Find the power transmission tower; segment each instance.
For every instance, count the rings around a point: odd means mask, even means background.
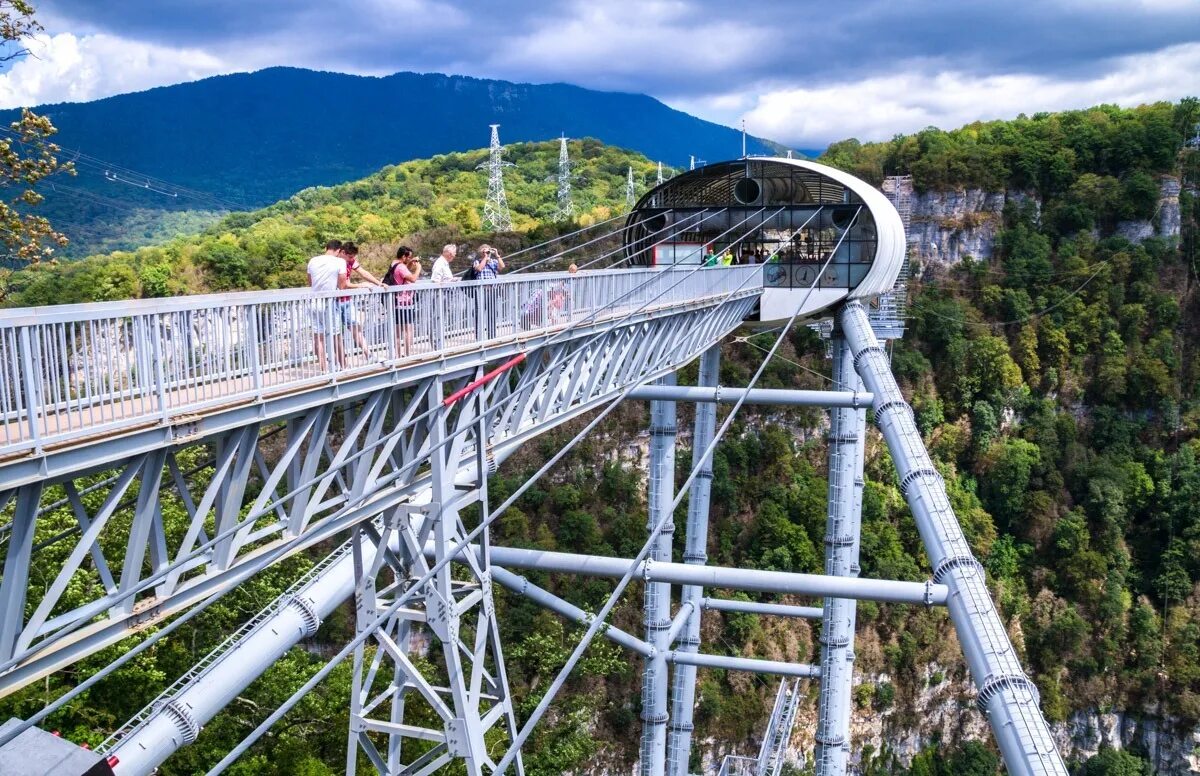
[[[656,186],[662,185],[664,181],[663,168],[662,162],[660,160],[657,165],[657,171]]]
[[[488,161],[480,165],[480,169],[487,168],[489,176],[488,190],[483,213],[483,220],[494,232],[511,231],[512,222],[503,182],[503,168],[514,165],[502,161],[502,148],[499,141],[498,130],[499,124],[492,124]]]
[[[632,166],[628,167],[625,196],[627,205],[631,210],[636,202],[635,187]]]
[[[571,175],[567,141],[565,135],[561,137],[557,181],[557,207],[552,219],[557,222],[569,221],[574,218],[575,214],[571,190]]]

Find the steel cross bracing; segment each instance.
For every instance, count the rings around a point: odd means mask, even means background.
[[[496,769],[485,744],[488,732],[502,727],[510,741],[518,730],[507,682],[493,598],[488,539],[485,532],[479,553],[464,557],[466,574],[453,577],[448,563],[425,585],[422,605],[400,608],[370,635],[374,652],[369,659],[363,643],[355,650],[347,773],[354,774],[360,750],[380,774],[432,772],[458,757],[470,775]],[[360,632],[389,606],[390,598],[418,583],[431,570],[423,549],[431,542],[434,549],[431,560],[440,561],[467,532],[460,515],[464,505],[477,500],[487,512],[486,484],[490,466],[482,445],[474,444],[474,480],[477,485],[465,499],[454,483],[464,451],[465,436],[446,447],[440,444],[446,439],[445,413],[437,410],[443,394],[437,389],[430,394],[431,409],[437,411],[430,424],[430,442],[436,450],[431,461],[431,501],[421,510],[396,509],[388,515],[381,531],[374,536],[372,561],[365,563],[361,543],[353,542],[356,610]],[[430,630],[441,646],[446,687],[437,687],[407,657],[412,629],[419,622]],[[440,726],[416,725],[405,711],[410,699],[424,704]],[[475,435],[487,434],[478,412],[465,420],[475,424]],[[386,741],[385,753],[380,752],[371,737],[372,732]],[[384,588],[377,587],[377,578],[385,568],[390,578]],[[393,535],[402,538],[397,553],[389,549]],[[407,751],[415,742],[421,751],[412,756]],[[484,411],[482,399],[471,403]],[[518,757],[516,773],[524,773]]]
[[[190,422],[194,438],[129,435],[141,447],[124,440],[78,443],[91,454],[89,463],[45,448],[35,475],[18,460],[6,469],[22,477],[1,498],[13,519],[1,589],[7,617],[2,627],[11,656],[0,669],[5,693],[145,626],[200,602],[211,602],[262,567],[350,527],[355,538],[180,680],[106,744],[123,762],[118,773],[147,773],[179,746],[194,740],[201,726],[296,641],[315,632],[322,617],[354,593],[359,616],[351,742],[380,773],[426,773],[454,757],[475,774],[493,766],[485,746],[487,730],[512,739],[516,727],[491,610],[493,577],[567,616],[589,625],[590,616],[490,563],[519,568],[625,577],[630,561],[491,548],[485,532],[473,554],[453,556],[464,573],[450,574],[447,553],[465,535],[462,513],[477,503],[487,515],[486,473],[523,441],[707,351],[701,373],[715,369],[713,342],[736,326],[754,303],[756,292],[697,295],[648,313],[582,327],[565,338],[534,332],[532,337],[380,374],[353,374],[332,389],[312,388],[306,403],[274,403],[256,396],[250,418],[216,411]],[[848,350],[871,392],[829,401],[852,417],[858,416],[859,396],[873,402],[938,580],[948,585],[952,620],[1009,769],[1014,773],[1065,773],[1038,709],[1036,690],[1022,672],[860,304],[848,303],[840,317]],[[827,676],[818,726],[845,729],[851,656],[840,638],[825,639],[821,667],[698,654],[687,635],[701,608],[732,608],[735,603],[695,598],[705,587],[826,595],[824,632],[834,634],[838,617],[829,618],[850,596],[930,604],[946,601],[947,587],[853,579],[856,553],[846,554],[844,519],[854,518],[860,502],[831,480],[830,569],[849,574],[825,578],[696,566],[697,542],[703,555],[704,535],[690,512],[684,564],[657,549],[638,572],[649,587],[683,585],[684,594],[676,614],[648,622],[647,641],[608,628],[604,634],[649,659],[649,705],[664,711],[667,665],[675,666],[674,710],[683,718],[695,666],[709,666],[812,678]],[[71,541],[61,566],[25,601],[39,520],[68,508],[76,529],[58,532],[59,542]],[[675,389],[669,383],[647,392],[659,407],[655,423],[663,440],[651,509],[664,497],[670,506],[672,478],[662,463],[670,452],[669,416],[663,406],[677,398],[714,409],[721,389]],[[433,685],[416,673],[405,655],[405,629],[421,621],[438,637],[446,686]],[[646,743],[643,769],[686,773],[688,724],[672,725],[670,744],[655,730]],[[405,705],[420,701],[431,708],[441,724],[430,728],[403,721]],[[162,507],[182,508],[189,517],[184,538],[168,535]],[[795,714],[785,704],[763,751],[778,752],[787,745],[782,725]],[[812,617],[811,608],[736,603],[749,612]],[[79,574],[91,598],[63,607],[63,591],[79,589]],[[505,360],[513,367],[489,382],[480,380],[490,364]],[[457,387],[477,386],[456,404],[443,398]],[[817,395],[774,399],[788,403],[824,402]],[[196,476],[196,461],[212,460],[212,473]],[[388,603],[402,593],[413,602],[401,610]],[[418,590],[405,585],[442,568]],[[769,392],[744,392],[743,398],[771,400]],[[860,458],[847,471],[861,479]],[[372,616],[381,610],[393,612],[387,622]]]
[[[188,421],[196,438],[163,435],[158,428],[43,456],[38,467],[51,470],[41,479],[19,459],[6,470],[29,481],[0,494],[13,520],[0,592],[5,604],[0,630],[0,693],[7,693],[145,627],[237,586],[258,570],[399,504],[429,482],[429,447],[426,424],[403,425],[421,414],[434,379],[468,381],[485,365],[527,351],[525,360],[486,386],[489,447],[518,443],[595,406],[634,382],[667,373],[737,326],[749,311],[757,293],[752,287],[729,296],[734,284],[718,293],[610,322],[582,326],[554,342],[549,334],[350,379]],[[38,522],[64,514],[38,516],[39,506],[65,497],[78,530],[62,540],[74,543],[58,568],[40,568],[52,581],[27,591]],[[187,482],[180,470],[203,455],[212,455],[215,466],[206,481]],[[168,536],[162,518],[164,503],[188,513],[184,536]],[[285,425],[286,444],[259,443],[262,430]],[[83,600],[63,598],[68,587],[84,590]],[[80,497],[78,493],[107,478],[112,483]],[[113,527],[119,522],[130,527],[118,544]],[[132,499],[132,510],[117,508]]]
[[[757,762],[757,773],[761,776],[779,776],[784,765],[787,746],[793,730],[801,699],[800,679],[785,679],[781,681],[767,729]]]

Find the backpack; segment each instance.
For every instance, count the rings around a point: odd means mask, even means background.
[[[399,263],[390,265],[388,270],[383,279],[383,282],[390,287],[410,285],[411,283],[406,282],[396,277],[395,270]],[[410,290],[399,292],[396,296],[396,305],[400,307],[411,307],[414,301],[414,293]]]
[[[479,280],[480,274],[475,268],[472,262],[462,276],[462,281],[468,281]]]

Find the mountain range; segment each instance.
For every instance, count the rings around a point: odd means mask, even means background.
[[[74,240],[68,256],[145,244],[164,233],[201,225],[223,210],[251,209],[284,198],[303,188],[361,178],[387,164],[487,146],[490,124],[499,124],[502,142],[590,137],[639,152],[674,169],[687,165],[690,157],[712,161],[740,156],[742,133],[671,108],[647,95],[596,91],[565,84],[534,85],[437,74],[401,73],[372,77],[278,67],[255,72],[220,76],[87,102],[38,106],[60,131],[56,140],[79,170],[75,179],[57,178],[46,189],[45,213]],[[780,153],[781,145],[748,136],[747,153]],[[12,121],[17,111],[0,111],[0,121]]]

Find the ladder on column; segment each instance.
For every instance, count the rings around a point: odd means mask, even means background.
[[[725,755],[718,776],[780,776],[784,762],[788,743],[791,738],[801,698],[799,678],[787,678],[781,681],[767,729],[758,757]]]

